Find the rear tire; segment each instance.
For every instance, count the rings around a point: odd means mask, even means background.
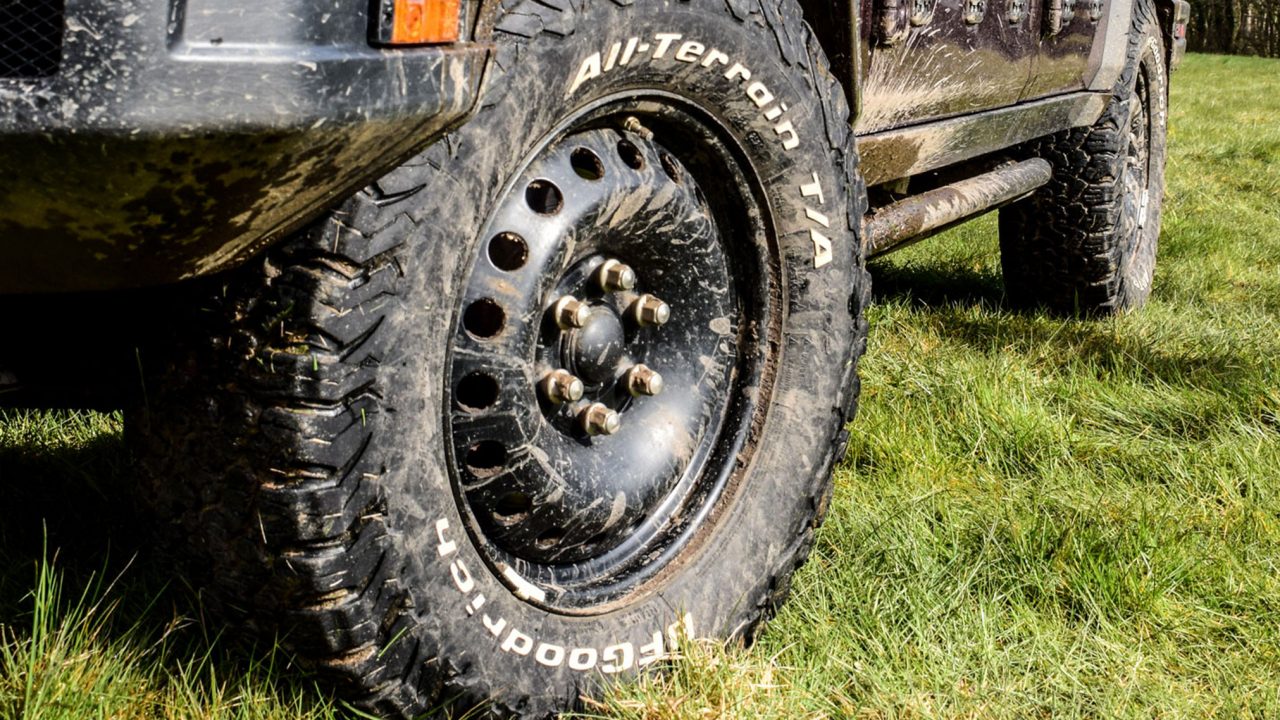
[[[865,346],[869,284],[856,231],[865,206],[845,101],[795,3],[589,3],[576,10],[519,2],[496,21],[497,56],[476,118],[210,292],[175,345],[148,353],[150,403],[133,416],[148,490],[215,608],[261,631],[287,630],[286,642],[302,659],[334,678],[362,708],[389,717],[484,705],[496,715],[546,716],[666,655],[686,636],[749,639],[785,598],[791,574],[805,560],[826,507],[858,389],[855,365]],[[617,371],[641,359],[668,378],[661,395],[623,394]],[[543,379],[560,362],[584,379],[584,407],[552,401]],[[577,423],[588,398],[621,416],[616,436],[586,435]],[[603,291],[598,270],[606,255],[635,265],[637,287]],[[632,314],[642,290],[668,299],[672,319],[665,325]],[[571,291],[591,308],[562,328],[546,313]]]
[[[1154,273],[1163,200],[1167,113],[1167,78],[1164,47],[1155,7],[1150,0],[1136,0],[1126,64],[1106,109],[1094,127],[1072,129],[1033,144],[1031,152],[1049,160],[1055,169],[1052,181],[1028,198],[1000,211],[999,221],[1004,281],[1009,300],[1018,307],[1043,307],[1061,314],[1108,315],[1142,306],[1150,295]]]

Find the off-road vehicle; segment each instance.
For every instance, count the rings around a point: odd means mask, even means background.
[[[1140,306],[1151,290],[1164,184],[1168,75],[1182,54],[1189,5],[1182,0],[434,0],[0,0],[0,396],[7,405],[122,407],[140,490],[162,543],[213,611],[253,632],[273,633],[365,710],[391,717],[482,705],[493,715],[544,716],[658,663],[691,638],[751,639],[788,594],[789,578],[809,553],[854,414],[870,287],[865,260],[996,207],[1009,303],[1089,316]]]

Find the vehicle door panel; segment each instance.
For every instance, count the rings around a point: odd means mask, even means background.
[[[1110,0],[1041,0],[1033,12],[1042,31],[1030,81],[1022,99],[1029,100],[1086,89],[1089,79],[1092,51],[1103,46],[1105,23],[1101,21],[1113,4]]]
[[[862,134],[1015,104],[1024,96],[1038,49],[1037,32],[1031,28],[1036,14],[1028,11],[1027,0],[862,0],[863,77],[860,115],[855,129]]]

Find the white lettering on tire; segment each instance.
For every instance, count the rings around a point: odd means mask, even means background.
[[[792,122],[781,118],[789,108],[784,102],[774,105],[775,95],[760,78],[752,82],[753,73],[741,62],[730,63],[730,56],[697,40],[685,38],[681,33],[661,32],[653,35],[653,43],[642,43],[639,37],[632,37],[624,41],[612,43],[605,51],[591,53],[581,62],[567,93],[571,98],[586,82],[599,78],[617,68],[627,66],[637,59],[686,63],[707,69],[717,65],[730,67],[721,75],[724,79],[746,85],[745,94],[762,111],[762,115],[786,151],[799,147],[800,137]],[[651,46],[653,50],[651,56],[645,53]]]
[[[604,664],[600,667],[605,674],[614,674],[627,671],[633,666],[635,658],[635,652],[633,644],[628,642],[606,647],[603,653]]]
[[[680,48],[675,55],[675,59],[682,62],[691,63],[697,62],[702,56],[705,51],[705,46],[700,43],[693,41],[686,41]]]
[[[810,236],[814,251],[814,268],[820,268],[830,263],[833,257],[832,244],[831,240],[816,228],[810,228]],[[812,175],[812,182],[799,187],[802,198],[816,198],[819,207],[826,203],[819,176],[815,171]],[[826,229],[830,229],[830,220],[825,214],[806,204],[806,217]]]
[[[455,584],[459,591],[465,594],[470,592],[475,586],[475,582],[469,572],[461,561],[454,561],[450,566],[450,572]]]
[[[563,663],[566,653],[565,647],[541,642],[535,655],[535,661],[548,667],[558,667]]]
[[[519,655],[528,655],[532,649],[534,644],[533,638],[513,628],[500,646],[503,651],[508,652],[513,652]]]
[[[574,648],[570,654],[569,665],[570,668],[581,672],[589,671],[595,667],[597,660],[597,651],[593,648]]]
[[[523,657],[531,657],[536,662],[547,667],[567,666],[571,670],[584,673],[598,671],[604,674],[618,674],[671,657],[684,639],[695,637],[692,616],[685,614],[665,627],[653,631],[651,641],[641,646],[638,653],[633,642],[621,642],[605,646],[602,650],[592,646],[575,647],[558,644],[523,631],[503,617],[497,617],[479,611],[486,603],[485,594],[476,591],[479,583],[461,558],[455,558],[447,564],[447,573],[452,584],[466,600],[465,609],[469,618],[479,614],[481,624],[498,644],[499,651]],[[436,522],[437,556],[444,558],[458,554],[458,545],[447,537],[452,527],[446,518]]]

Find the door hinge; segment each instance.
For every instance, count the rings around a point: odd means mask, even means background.
[[[1077,4],[1077,0],[1048,0],[1048,5],[1045,17],[1045,31],[1047,35],[1052,36],[1059,34],[1069,25],[1074,18]]]
[[[883,46],[894,46],[904,41],[909,34],[908,9],[907,4],[910,0],[880,0],[876,18],[876,37],[877,43]]]

